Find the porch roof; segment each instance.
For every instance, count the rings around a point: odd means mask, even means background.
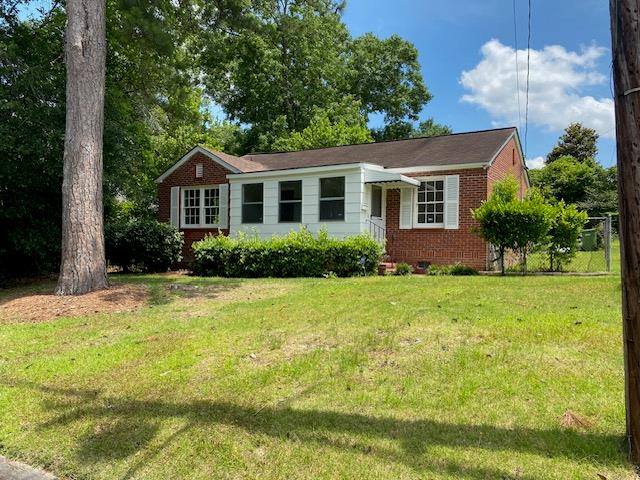
[[[396,172],[392,172],[381,170],[366,169],[365,172],[364,183],[373,184],[384,184],[389,187],[396,187],[418,186],[420,185],[420,181]]]

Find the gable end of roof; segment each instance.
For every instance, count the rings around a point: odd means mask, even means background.
[[[218,164],[233,173],[242,173],[241,170],[229,163],[212,151],[200,146],[196,146],[179,159],[178,161],[154,181],[157,183],[161,183],[169,176],[185,163],[194,155],[200,153]]]

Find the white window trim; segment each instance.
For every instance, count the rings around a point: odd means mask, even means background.
[[[418,223],[418,193],[419,185],[416,189],[414,195],[413,210],[414,208],[413,217],[413,229],[444,229],[445,227],[444,217],[446,210],[446,176],[427,176],[425,177],[413,177],[421,182],[432,181],[443,181],[443,223],[432,223],[428,224],[424,223]]]
[[[205,196],[204,190],[211,189],[217,189],[219,194],[218,217],[220,220],[220,187],[217,183],[213,185],[197,186],[185,186],[181,187],[180,198],[180,207],[179,211],[180,225],[180,229],[191,229],[214,228],[220,228],[220,223],[212,224],[207,224],[203,223],[205,216],[204,196]],[[184,220],[185,192],[188,190],[200,190],[200,203],[199,207],[200,211],[200,224],[185,224]]]
[[[347,179],[346,175],[325,175],[318,178],[318,222],[320,223],[327,222],[331,223],[342,222],[346,222],[346,199]],[[337,200],[342,200],[343,204],[344,214],[343,219],[334,219],[336,220],[322,219],[320,218],[321,214],[321,207],[322,201],[334,201]],[[344,191],[342,197],[322,197],[321,182],[322,179],[326,179],[329,178],[343,178],[344,182]]]

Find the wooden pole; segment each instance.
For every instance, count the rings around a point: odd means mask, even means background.
[[[629,458],[636,465],[640,464],[640,123],[640,29],[639,18],[640,0],[610,0],[615,111],[616,123],[617,156],[619,191],[622,289],[623,339],[625,377],[626,422]]]

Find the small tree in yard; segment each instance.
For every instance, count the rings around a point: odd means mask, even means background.
[[[506,250],[513,250],[522,252],[526,267],[526,254],[530,246],[544,241],[551,226],[551,210],[538,192],[534,191],[521,200],[516,197],[519,186],[515,178],[509,177],[495,184],[491,197],[478,208],[473,211],[474,218],[479,222],[478,234],[488,242],[496,246],[499,252],[500,270],[504,276],[505,271],[504,258]]]
[[[583,227],[588,218],[587,213],[577,209],[575,205],[567,205],[562,201],[552,207],[552,221],[548,236],[547,252],[549,259],[549,263],[550,271],[560,271],[569,261],[575,257]]]

